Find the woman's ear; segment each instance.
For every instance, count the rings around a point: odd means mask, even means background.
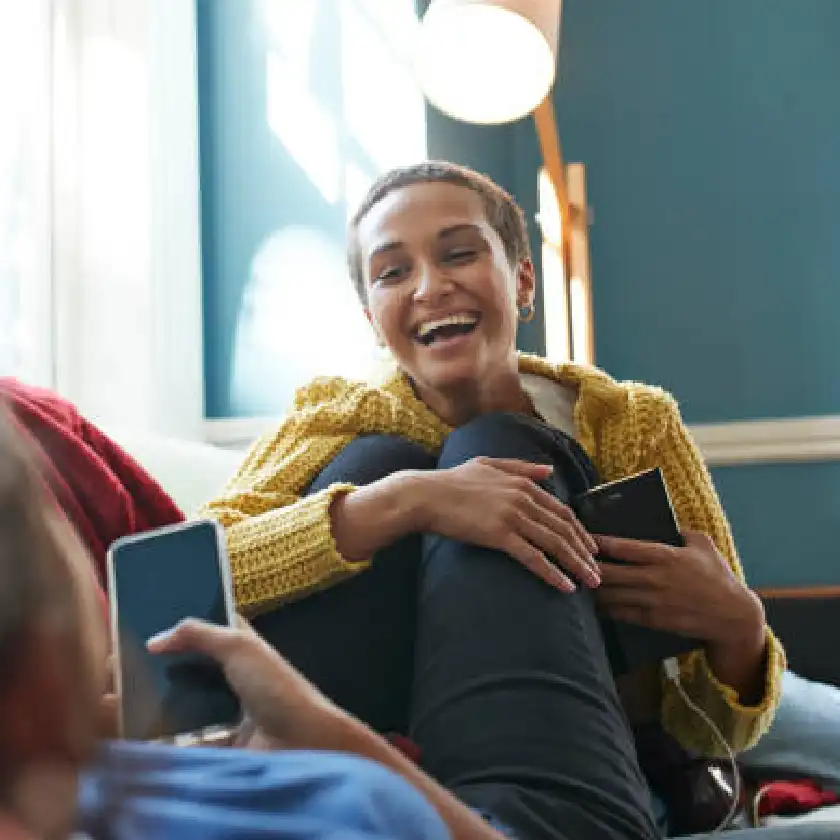
[[[517,271],[516,286],[516,305],[520,309],[533,305],[535,296],[536,286],[536,279],[534,266],[531,259],[523,259],[520,263]]]

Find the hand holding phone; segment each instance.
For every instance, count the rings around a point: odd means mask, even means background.
[[[349,716],[329,700],[279,653],[242,620],[236,628],[221,627],[190,619],[149,641],[148,649],[157,656],[188,653],[203,655],[218,663],[242,703],[244,717],[237,744],[258,748],[310,749],[335,749],[342,739],[338,732],[351,722]]]
[[[583,524],[591,534],[660,543],[681,548],[684,544],[661,471],[657,468],[596,487],[574,499],[572,506]],[[699,640],[623,621],[614,620],[603,614],[601,623],[610,662],[616,676],[655,664],[698,648],[702,645]],[[600,555],[598,560],[605,563],[623,563],[618,559]]]
[[[147,640],[192,617],[223,626],[235,626],[237,620],[234,609],[232,587],[224,534],[220,526],[212,520],[199,520],[119,539],[109,548],[108,567],[114,658],[114,673],[118,699],[119,730],[122,737],[134,740],[164,740],[202,738],[201,732],[225,732],[237,726],[241,718],[240,702],[228,685],[220,667],[208,657],[192,653],[155,656],[146,649]]]

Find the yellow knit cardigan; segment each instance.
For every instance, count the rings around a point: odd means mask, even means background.
[[[397,434],[437,452],[451,429],[416,397],[405,375],[398,372],[380,386],[336,378],[319,378],[297,392],[294,409],[277,429],[263,436],[254,446],[221,496],[204,507],[203,514],[216,518],[226,528],[237,603],[246,614],[257,614],[363,571],[369,563],[346,561],[338,552],[331,534],[329,507],[336,494],[353,491],[350,485],[336,485],[305,498],[299,494],[342,448],[358,436],[371,433]],[[657,465],[662,469],[681,529],[703,531],[712,537],[737,576],[743,578],[731,531],[703,461],[681,419],[675,400],[663,390],[634,383],[618,383],[596,368],[568,364],[557,366],[535,356],[521,355],[520,372],[540,375],[574,388],[578,394],[574,415],[577,439],[590,456],[604,480],[610,481]],[[681,683],[690,698],[711,717],[729,744],[738,752],[753,744],[770,724],[778,702],[785,657],[781,645],[769,630],[764,697],[756,707],[741,706],[737,693],[715,679],[702,650],[683,656],[680,663]],[[685,747],[706,755],[720,754],[721,748],[710,731],[687,707],[673,684],[662,678],[662,723]]]

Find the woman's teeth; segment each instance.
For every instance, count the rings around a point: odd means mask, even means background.
[[[416,336],[419,341],[427,345],[432,343],[436,338],[469,333],[474,328],[478,320],[476,316],[464,314],[457,314],[422,323],[417,330]]]

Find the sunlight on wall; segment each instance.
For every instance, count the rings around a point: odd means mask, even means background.
[[[414,81],[412,69],[408,61],[412,53],[410,45],[415,32],[410,23],[418,24],[407,3],[367,4],[372,13],[365,15],[354,1],[346,0],[341,5],[342,75],[346,124],[352,136],[362,147],[379,173],[398,165],[421,160],[425,157],[426,145],[425,106],[423,97]],[[385,8],[391,8],[390,15],[383,14]],[[395,10],[402,10],[405,15],[394,14]]]
[[[272,47],[266,57],[267,91],[267,118],[273,132],[327,201],[334,204],[341,196],[349,204],[346,186],[372,180],[376,175],[398,165],[418,161],[426,156],[425,100],[413,76],[411,57],[419,25],[412,0],[393,0],[387,3],[374,3],[369,0],[332,0],[325,6],[316,1],[301,4],[298,0],[261,0],[261,10]],[[315,39],[318,10],[334,17],[339,25],[341,101],[338,108],[331,109],[313,94],[312,66],[318,59]]]
[[[333,208],[339,209],[342,220],[350,217],[375,177],[396,165],[418,162],[426,157],[425,103],[409,69],[413,42],[418,26],[413,0],[260,0],[261,19],[268,42],[266,57],[266,110],[268,125],[283,148],[324,198],[324,227],[291,223],[267,235],[254,257],[236,328],[231,398],[239,414],[272,413],[287,407],[296,387],[318,374],[366,378],[383,365],[370,329],[347,273],[342,237],[337,235]],[[318,70],[318,90],[336,90],[338,101],[322,101],[311,75]],[[334,43],[340,46],[339,60],[326,62],[324,50]],[[324,79],[325,67],[335,66],[336,77]],[[277,201],[284,201],[282,190],[277,191]]]
[[[275,52],[270,52],[266,58],[268,123],[286,150],[306,173],[326,201],[332,204],[339,200],[341,164],[336,119],[308,93],[304,74],[298,73],[294,63]]]
[[[233,401],[239,409],[248,413],[271,413],[289,405],[296,387],[319,375],[339,375],[351,378],[366,378],[374,368],[376,349],[371,331],[345,269],[344,252],[327,236],[313,227],[293,226],[277,232],[264,243],[254,260],[237,327],[234,351]]]

